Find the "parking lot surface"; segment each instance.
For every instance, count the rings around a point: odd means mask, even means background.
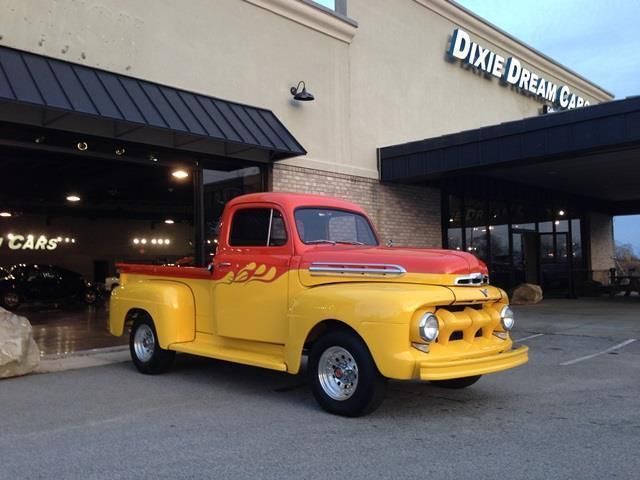
[[[622,301],[545,301],[542,305],[517,308],[518,326],[513,336],[531,347],[529,365],[482,378],[476,385],[461,391],[446,390],[427,384],[390,382],[382,407],[367,418],[347,419],[329,415],[317,408],[303,376],[294,376],[216,361],[182,356],[172,371],[162,376],[143,376],[128,362],[1,381],[0,386],[0,478],[335,478],[506,478],[567,479],[637,478],[640,467],[640,380],[640,301],[633,298]]]

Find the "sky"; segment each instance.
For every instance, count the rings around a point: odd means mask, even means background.
[[[640,15],[640,0],[536,0],[457,0],[459,4],[479,15],[500,28],[608,91],[618,99],[640,94],[640,37],[637,32]],[[640,255],[640,215],[614,217],[614,237],[617,243],[632,244],[637,254]],[[315,0],[330,8],[334,8],[334,0]]]
[[[640,0],[538,0],[534,2],[519,0],[457,0],[460,4],[529,45],[614,94],[617,99],[640,94],[640,38],[637,32],[640,15]],[[640,255],[640,215],[614,217],[614,238],[617,243],[633,245],[636,254]]]

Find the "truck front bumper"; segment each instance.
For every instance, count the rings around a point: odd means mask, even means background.
[[[439,359],[435,358],[419,362],[419,369],[420,379],[425,381],[432,380],[442,380],[466,377],[491,373],[513,368],[528,362],[528,347],[524,346],[519,346],[505,352],[489,355],[480,356],[476,358],[454,359]]]

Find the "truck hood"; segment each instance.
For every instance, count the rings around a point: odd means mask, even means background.
[[[325,283],[364,281],[377,281],[442,285],[460,285],[456,281],[464,277],[488,275],[487,266],[474,256],[468,253],[450,250],[433,249],[374,247],[331,245],[315,248],[303,254],[299,270],[302,284],[309,286]]]

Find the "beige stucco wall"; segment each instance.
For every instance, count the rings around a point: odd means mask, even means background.
[[[161,0],[0,0],[0,44],[215,96],[272,109],[308,150],[308,156],[289,160],[289,164],[377,179],[376,148],[539,114],[540,103],[464,69],[444,58],[453,27],[462,26],[480,43],[507,56],[520,56],[523,47],[443,0],[348,0],[349,15],[360,24],[352,38],[334,33],[317,18],[329,15],[295,0],[190,0],[182,2]],[[608,99],[607,95],[532,53],[525,52],[533,63],[524,64],[559,84],[566,84],[592,102]],[[289,87],[304,79],[317,101],[302,104],[291,100]]]
[[[588,223],[590,231],[590,268],[593,272],[593,279],[604,283],[608,283],[609,273],[609,269],[615,266],[614,260],[615,252],[615,248],[613,234],[613,223],[611,215],[604,214],[595,212],[591,212],[588,216]]]

